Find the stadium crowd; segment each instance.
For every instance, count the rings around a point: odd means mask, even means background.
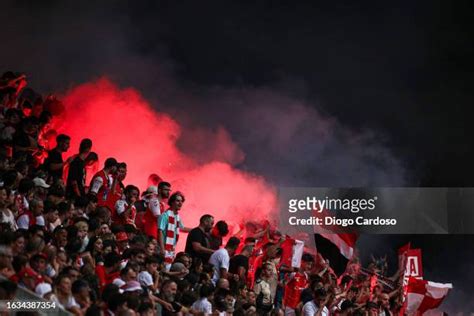
[[[0,276],[0,300],[12,300],[19,287],[23,287],[77,315],[364,315],[390,315],[398,313],[401,307],[400,279],[383,277],[386,263],[376,260],[363,269],[356,257],[350,261],[345,272],[338,277],[321,255],[304,253],[299,267],[291,267],[285,257],[285,246],[291,238],[283,235],[268,223],[242,222],[240,232],[231,235],[227,223],[219,218],[219,214],[202,214],[197,227],[185,227],[179,213],[186,204],[185,194],[174,189],[171,183],[159,179],[142,193],[136,185],[123,185],[127,172],[127,163],[95,154],[93,139],[83,138],[75,155],[64,157],[69,148],[71,139],[68,135],[59,134],[51,128],[52,108],[61,103],[52,96],[42,97],[27,86],[26,75],[6,71],[0,79]],[[99,160],[105,158],[102,168],[93,174],[90,181],[86,182],[86,176]],[[178,242],[186,245],[184,252],[176,252]]]

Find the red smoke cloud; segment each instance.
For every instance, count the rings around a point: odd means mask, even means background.
[[[98,81],[76,86],[62,98],[66,109],[54,124],[59,133],[64,133],[72,137],[70,155],[76,153],[81,139],[88,138],[93,139],[93,151],[98,153],[101,167],[104,160],[108,157],[114,157],[119,161],[127,162],[128,173],[125,183],[138,185],[142,191],[146,188],[148,175],[155,173],[165,180],[171,182],[173,191],[179,190],[185,194],[186,200],[182,214],[184,225],[193,227],[197,225],[200,216],[208,212],[218,219],[224,219],[231,223],[236,224],[249,219],[257,220],[270,218],[270,213],[275,213],[276,199],[274,188],[265,181],[262,177],[235,169],[230,164],[217,161],[222,154],[236,153],[236,157],[227,157],[227,161],[239,161],[243,159],[243,154],[230,139],[218,135],[220,152],[212,154],[217,158],[207,157],[208,161],[195,161],[177,148],[176,143],[180,136],[181,128],[175,119],[166,114],[155,111],[136,89],[120,89],[105,78]],[[196,142],[202,141],[202,133],[196,136]],[[182,113],[182,115],[192,115],[192,113]]]

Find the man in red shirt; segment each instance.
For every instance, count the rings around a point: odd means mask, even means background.
[[[104,265],[96,265],[95,271],[99,280],[99,285],[101,290],[107,285],[111,283],[120,276],[120,272],[121,256],[114,252],[111,252],[105,256]]]
[[[166,211],[166,207],[165,202],[169,197],[171,189],[171,184],[167,182],[161,182],[158,184],[158,188],[153,186],[149,187],[146,192],[147,196],[146,199],[147,207],[143,218],[144,222],[144,230],[147,235],[155,239],[159,238],[158,237],[158,216]]]
[[[105,206],[110,189],[112,185],[113,181],[112,175],[116,172],[117,168],[117,162],[115,158],[107,158],[104,164],[104,168],[95,174],[91,181],[89,194],[97,196],[98,200],[98,206]]]
[[[305,288],[309,286],[309,278],[308,274],[313,267],[314,261],[314,257],[307,253],[302,255],[301,265],[297,272],[292,272],[289,276],[285,287],[283,303],[285,307],[285,315],[296,315],[295,311],[297,307],[301,300],[301,293]]]
[[[136,212],[135,202],[137,201],[139,194],[139,190],[136,186],[132,185],[128,185],[124,190],[125,199],[121,199],[116,202],[115,207],[115,212],[112,214],[116,216],[112,218],[113,222],[118,224],[123,225],[129,224],[135,226],[135,221],[137,210]]]
[[[123,182],[126,177],[127,173],[127,167],[126,163],[122,162],[117,164],[116,172],[112,176],[113,181],[108,194],[105,204],[111,211],[113,218],[114,216],[116,202],[123,198],[124,190],[125,186],[124,186]]]

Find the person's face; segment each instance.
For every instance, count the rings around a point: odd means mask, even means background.
[[[15,125],[19,123],[20,121],[20,116],[16,113],[12,115],[9,119],[9,123],[13,125]]]
[[[56,256],[56,260],[60,267],[61,268],[65,266],[66,266],[67,262],[67,258],[65,253],[60,253]]]
[[[313,262],[307,261],[302,261],[302,265],[303,271],[306,271],[307,272],[312,270],[313,266]]]
[[[184,202],[183,203],[183,199],[181,195],[180,197],[179,194],[173,202],[171,206],[172,209],[175,210],[179,210],[181,209]]]
[[[136,262],[141,265],[144,264],[145,260],[145,256],[146,257],[144,253],[138,253],[135,257],[135,262]]]
[[[37,272],[44,273],[46,270],[46,266],[47,264],[45,259],[39,259],[37,262],[35,269]]]
[[[107,234],[111,232],[109,226],[106,224],[102,224],[101,226],[100,233],[103,234]]]
[[[63,247],[65,247],[67,243],[67,231],[65,230],[61,230],[56,234],[56,238],[55,238],[58,244],[58,246]]]
[[[64,277],[60,282],[58,285],[58,289],[63,293],[67,295],[70,295],[71,293],[71,286],[72,282],[71,281],[68,277]]]
[[[389,295],[385,293],[381,294],[380,293],[379,299],[379,303],[382,307],[387,308],[391,305],[390,304]]]
[[[184,256],[181,261],[185,266],[188,270],[191,267],[192,263],[192,259],[190,257]]]
[[[42,213],[43,215],[44,207],[43,202],[39,202],[35,208],[35,209],[32,210],[34,215],[37,216],[41,215]]]
[[[160,197],[165,199],[169,198],[171,190],[172,189],[168,186],[164,186],[161,190],[160,188],[158,194],[159,192]]]
[[[214,225],[214,218],[212,218],[208,219],[205,223],[205,224],[204,228],[205,232],[210,232],[212,229]]]
[[[269,265],[265,265],[263,271],[266,277],[271,277],[273,274],[273,270]]]
[[[123,181],[126,177],[127,173],[127,169],[122,167],[123,168],[118,168],[117,173],[117,178],[121,181]]]
[[[250,304],[255,305],[256,303],[256,296],[255,292],[251,291],[249,291],[247,295],[248,301]]]
[[[80,240],[84,240],[84,239],[88,234],[88,227],[86,226],[81,226],[81,227],[78,232],[78,237]]]
[[[174,282],[172,282],[166,286],[163,290],[163,294],[166,301],[171,302],[173,302],[175,298],[177,291],[177,284]]]
[[[158,269],[158,264],[156,263],[151,263],[147,265],[147,269],[150,274],[151,274],[155,273]]]
[[[147,254],[147,255],[151,256],[151,255],[155,254],[156,249],[156,245],[153,243],[148,243],[146,250]]]
[[[94,250],[98,252],[102,252],[103,248],[103,243],[102,239],[98,238],[100,239],[97,239],[94,245]]]
[[[325,304],[326,300],[327,297],[325,296],[320,296],[315,299],[316,304],[320,307],[322,307],[323,304]]]
[[[105,246],[103,253],[104,251],[104,255],[105,255],[112,252],[112,248],[111,246],[107,246],[106,248]]]
[[[71,284],[79,278],[80,278],[80,274],[79,272],[75,270],[71,270],[68,274],[69,279]]]
[[[67,152],[70,146],[70,140],[65,140],[67,141],[64,141],[58,144],[58,148],[59,148],[61,152]]]
[[[59,218],[59,214],[57,210],[53,210],[55,211],[49,211],[49,212],[45,214],[45,218],[48,222],[53,223]]]
[[[231,295],[226,295],[225,300],[225,302],[228,308],[232,308],[234,304],[234,297]]]
[[[25,245],[25,241],[24,237],[20,237],[14,242],[13,247],[16,253],[19,253],[24,251]]]
[[[118,241],[117,244],[118,248],[122,250],[128,247],[129,243],[128,240],[124,240],[122,241]]]
[[[90,294],[90,288],[88,287],[83,287],[85,288],[81,288],[78,294],[79,297],[83,300],[87,300],[89,298]]]
[[[127,279],[123,281],[129,282],[128,281],[136,280],[137,276],[137,274],[135,270],[133,269],[129,269],[128,272],[125,277]]]
[[[154,310],[150,308],[150,309],[147,310],[143,312],[141,312],[140,316],[154,316]]]
[[[135,190],[130,190],[132,191],[127,192],[127,200],[129,201],[133,201],[133,202],[138,200],[139,192]]]
[[[347,295],[347,299],[350,300],[351,300],[356,297],[356,292],[350,291],[349,291]]]
[[[1,189],[0,190],[0,205],[1,207],[5,206],[8,198],[6,191],[7,190]]]

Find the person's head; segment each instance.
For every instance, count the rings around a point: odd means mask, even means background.
[[[127,185],[124,190],[124,193],[127,201],[133,203],[138,200],[139,194],[139,188],[133,185]]]
[[[368,302],[367,302],[365,306],[367,314],[367,315],[372,316],[378,316],[379,310],[379,306],[375,303],[370,301]]]
[[[13,235],[13,239],[11,244],[11,248],[14,255],[16,255],[22,253],[25,249],[26,244],[24,234],[20,231],[16,231]]]
[[[351,300],[346,300],[342,302],[340,309],[341,315],[352,315],[353,311],[354,311],[355,305]]]
[[[212,296],[214,292],[214,286],[211,284],[203,284],[200,289],[199,292],[199,297],[202,298],[208,298],[212,297]]]
[[[95,254],[100,253],[102,253],[103,249],[103,241],[100,237],[96,236],[93,236],[89,241],[89,242],[88,246],[86,250],[90,251],[90,252]]]
[[[212,233],[214,236],[223,237],[227,236],[227,235],[229,232],[228,225],[226,222],[221,220],[216,223],[212,231]]]
[[[160,264],[160,260],[155,256],[148,256],[145,261],[145,265],[146,269],[149,273],[153,275],[157,271]]]
[[[315,304],[319,307],[322,307],[323,304],[326,300],[328,296],[328,294],[325,288],[321,288],[317,286],[316,285],[314,289],[313,287],[313,295]]]
[[[139,316],[154,316],[155,314],[153,306],[151,303],[143,302],[142,302],[139,307],[138,310]]]
[[[132,266],[127,264],[120,272],[120,276],[122,280],[126,282],[133,281],[137,279],[137,272]]]
[[[354,300],[358,293],[359,289],[357,287],[353,286],[351,286],[347,294],[347,299],[350,300]]]
[[[378,303],[381,307],[386,308],[390,308],[390,298],[388,294],[386,293],[380,293],[378,296]]]
[[[127,173],[127,164],[124,162],[122,162],[117,164],[116,177],[119,181],[123,181],[126,177]]]
[[[30,267],[37,272],[41,274],[45,273],[46,272],[47,264],[47,260],[46,255],[42,254],[36,254],[30,258]]]
[[[89,227],[87,222],[85,220],[81,220],[81,221],[76,222],[75,226],[76,226],[78,231],[77,233],[77,237],[82,241],[88,234]]]
[[[89,154],[92,149],[92,140],[86,138],[81,140],[79,148],[79,154],[86,156]]]
[[[168,302],[173,302],[175,299],[178,287],[176,282],[172,280],[168,279],[163,282],[161,288],[161,292],[163,299],[167,301]]]
[[[86,166],[86,167],[90,168],[91,167],[97,163],[99,158],[97,153],[90,151],[86,156],[84,161]]]
[[[172,211],[179,211],[182,207],[183,203],[185,202],[185,198],[184,195],[180,192],[174,192],[169,198],[168,202],[169,206]]]
[[[109,234],[111,233],[110,226],[106,223],[102,223],[100,226],[100,235]]]
[[[111,252],[107,254],[104,259],[104,266],[112,271],[118,271],[120,266],[121,256],[114,252]]]
[[[157,248],[156,244],[154,240],[152,240],[148,242],[145,249],[147,256],[152,256],[156,254],[156,250]]]
[[[56,222],[59,217],[59,212],[55,204],[49,201],[45,201],[44,204],[44,217],[47,222],[52,223]]]
[[[72,284],[72,288],[71,286],[72,293],[77,300],[77,298],[82,301],[83,301],[87,299],[90,295],[90,290],[91,290],[89,285],[88,282],[82,279],[76,279]]]
[[[210,232],[214,224],[214,219],[212,215],[206,214],[200,217],[200,227],[206,232]]]
[[[221,278],[217,281],[216,286],[217,289],[222,289],[229,290],[230,288],[230,284],[228,280],[229,279]]]
[[[28,198],[29,196],[33,194],[35,188],[35,184],[34,183],[31,179],[27,178],[23,178],[25,179],[21,179],[18,186],[18,192],[24,196]]]
[[[314,265],[314,263],[315,261],[313,256],[312,255],[308,253],[304,253],[302,256],[301,265],[301,269],[306,272],[310,272]]]
[[[130,251],[130,261],[138,264],[141,265],[145,264],[146,257],[146,253],[144,248],[140,247],[138,248],[132,248]]]
[[[61,152],[67,152],[70,146],[70,140],[71,140],[70,136],[63,134],[59,134],[56,138],[56,144],[57,149]]]
[[[253,245],[245,245],[242,249],[240,254],[246,256],[246,257],[250,257],[253,251],[254,247]]]
[[[9,203],[8,202],[8,196],[7,191],[4,187],[0,187],[0,208],[6,207]]]
[[[274,269],[272,264],[270,263],[265,263],[262,265],[262,269],[261,274],[262,278],[266,278],[267,279],[272,277],[273,275]]]
[[[44,205],[42,200],[38,199],[32,199],[29,205],[30,209],[34,216],[39,216],[43,214],[44,209]]]
[[[125,295],[120,293],[116,293],[111,295],[107,301],[107,305],[110,310],[115,314],[113,315],[118,315],[119,313],[124,312],[128,309],[127,304],[127,299]]]
[[[238,247],[240,243],[240,239],[236,237],[231,237],[227,242],[227,243],[225,247],[230,255],[232,256],[234,254]]]
[[[256,305],[256,294],[253,290],[249,290],[247,293],[247,302],[252,305]]]
[[[116,159],[112,157],[110,157],[106,159],[104,163],[104,170],[110,173],[115,173],[117,169],[117,165],[118,163]]]
[[[200,274],[203,270],[203,260],[199,257],[195,257],[193,258],[192,259],[191,270],[195,272],[196,273]]]
[[[166,199],[170,197],[171,188],[171,184],[163,181],[158,184],[158,196],[163,199]]]
[[[68,296],[72,294],[72,289],[71,291],[72,284],[71,280],[67,274],[61,274],[56,278],[55,283],[55,289],[59,294],[63,295]]]

